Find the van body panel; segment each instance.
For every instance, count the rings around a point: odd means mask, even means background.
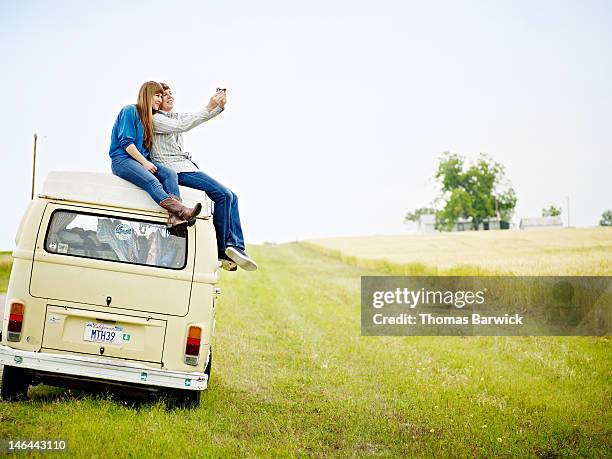
[[[166,321],[142,317],[71,308],[54,305],[47,305],[42,347],[48,349],[77,352],[83,354],[112,357],[119,357],[132,360],[161,363],[166,331]],[[121,344],[102,343],[84,340],[87,323],[103,324],[121,329],[116,333],[121,336]]]
[[[48,252],[45,248],[45,239],[51,216],[55,210],[64,210],[91,214],[91,209],[77,206],[63,205],[54,203],[48,205],[44,212],[41,228],[38,234],[30,284],[30,293],[34,297],[77,303],[100,305],[115,309],[183,316],[188,314],[195,252],[195,244],[187,244],[186,266],[180,270],[124,263],[115,261],[86,258]],[[134,215],[99,208],[95,214],[113,217],[121,217],[133,219]],[[188,230],[188,239],[195,239],[195,226]],[[142,220],[164,223],[160,218],[146,217]]]
[[[214,300],[213,285],[207,284],[195,284],[194,282],[192,296],[198,299],[197,303],[193,304],[192,311],[189,316],[183,319],[179,324],[177,319],[173,319],[175,327],[169,328],[168,327],[163,359],[164,363],[173,362],[173,369],[180,371],[203,371],[205,366],[207,354],[211,341],[214,316],[213,304]],[[202,329],[200,353],[200,358],[197,366],[186,365],[183,360],[187,338],[188,327],[192,325],[200,326]]]
[[[20,223],[18,233],[19,241],[16,246],[16,251],[12,252],[15,257],[15,253],[21,250],[32,252],[34,249],[38,232],[41,225],[41,218],[47,205],[47,201],[36,198],[28,205]],[[30,261],[32,258],[30,255]]]
[[[21,340],[18,342],[10,342],[11,347],[29,351],[37,351],[41,348],[46,303],[44,299],[37,299],[30,296],[28,291],[29,279],[33,260],[29,259],[14,258],[7,293],[7,299],[2,328],[2,332],[3,340],[6,340],[8,325],[8,319],[10,312],[10,305],[13,300],[20,301],[25,304],[25,312],[22,327]]]
[[[26,222],[27,216],[31,215],[30,210],[33,205],[35,205],[35,201],[30,201],[22,218],[18,227],[15,237],[15,244],[19,246],[19,242],[22,232],[23,234],[23,229],[26,224]]]
[[[203,220],[196,223],[197,232],[195,235],[195,245],[197,252],[197,256],[194,263],[195,265],[193,283],[204,283],[215,284],[217,281],[219,263],[215,229],[212,220]]]

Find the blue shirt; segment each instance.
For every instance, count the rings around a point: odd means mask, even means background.
[[[144,145],[144,129],[136,105],[126,105],[120,112],[113,127],[111,138],[111,143],[109,152],[111,159],[115,159],[127,157],[132,158],[125,150],[130,144],[134,144],[139,151],[148,161],[150,157],[150,152]]]

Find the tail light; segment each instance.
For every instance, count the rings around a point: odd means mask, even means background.
[[[199,360],[201,340],[202,329],[197,326],[190,326],[188,330],[187,339],[185,350],[185,363],[189,365],[197,365]]]
[[[23,322],[25,307],[24,303],[16,302],[12,302],[10,306],[10,310],[8,328],[8,332],[7,341],[16,342],[20,342],[21,336]]]

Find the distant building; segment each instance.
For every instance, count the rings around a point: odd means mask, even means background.
[[[546,217],[524,218],[520,219],[519,228],[522,229],[532,229],[555,228],[559,228],[563,227],[563,223],[560,216],[556,216],[552,217]]]
[[[473,226],[472,221],[471,219],[459,218],[455,223],[453,230],[454,231],[471,231],[473,230]]]
[[[435,215],[431,214],[421,215],[418,220],[417,225],[417,229],[419,233],[433,233],[438,231],[435,228]]]
[[[498,217],[491,217],[479,223],[478,231],[499,230],[510,229],[510,222],[505,221]],[[455,225],[454,231],[470,231],[474,230],[472,220],[470,219],[459,219]]]
[[[438,232],[435,228],[435,215],[431,214],[421,215],[417,223],[418,227],[418,232],[423,233],[431,233]],[[496,217],[487,219],[479,224],[478,230],[482,231],[491,230],[509,229],[510,225],[509,223]],[[472,220],[468,218],[459,218],[456,222],[452,230],[453,231],[474,231]]]

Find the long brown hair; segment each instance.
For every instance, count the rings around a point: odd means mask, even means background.
[[[158,82],[152,81],[148,81],[142,85],[139,91],[137,103],[137,107],[144,130],[144,145],[147,149],[151,149],[154,131],[153,128],[153,111],[152,107],[153,101],[153,96],[158,93],[163,94],[163,88]]]

